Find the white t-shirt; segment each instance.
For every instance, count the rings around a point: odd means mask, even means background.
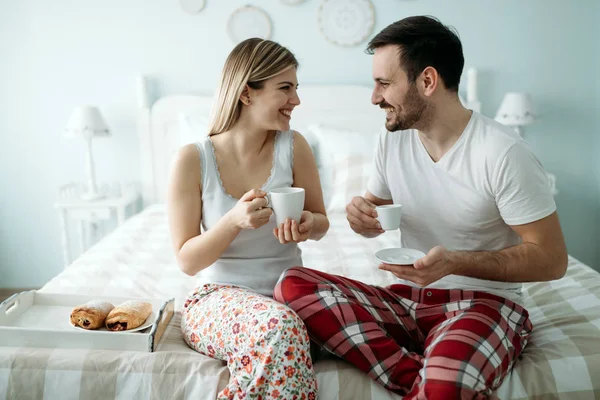
[[[368,183],[368,191],[379,198],[388,199],[403,206],[400,230],[402,247],[417,249],[427,253],[431,248],[440,245],[450,250],[477,251],[489,251],[500,250],[520,243],[520,237],[508,226],[530,223],[552,214],[556,209],[548,179],[540,162],[519,135],[510,128],[473,111],[471,119],[457,142],[437,163],[432,160],[415,130],[381,133],[375,153],[373,172]],[[490,292],[521,303],[521,283],[491,281],[452,275],[433,283],[428,287],[447,289],[455,288]]]

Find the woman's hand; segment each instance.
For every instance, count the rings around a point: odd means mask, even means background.
[[[232,225],[233,226],[239,229],[257,229],[268,223],[273,212],[272,209],[267,207],[268,203],[265,192],[258,189],[252,189],[243,195],[234,208],[231,209],[226,215]]]
[[[292,242],[297,242],[295,243],[303,242],[310,238],[315,224],[315,216],[309,211],[303,211],[300,220],[300,225],[294,220],[288,219],[278,227],[274,228],[273,232],[275,237],[279,240],[281,244],[286,244]]]

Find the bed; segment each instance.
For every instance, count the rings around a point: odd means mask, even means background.
[[[167,96],[156,101],[150,108],[142,98],[138,111],[141,169],[141,186],[145,208],[103,239],[41,288],[41,292],[146,297],[174,297],[176,310],[180,308],[187,292],[200,282],[180,272],[171,250],[164,203],[168,167],[173,153],[184,142],[195,139],[204,126],[210,105],[210,96]],[[59,399],[213,399],[228,381],[229,374],[225,364],[194,352],[186,346],[179,331],[180,315],[176,313],[156,351],[152,353],[0,347],[0,398]],[[349,230],[343,209],[348,199],[364,190],[370,167],[372,142],[383,120],[379,110],[370,104],[370,88],[355,86],[312,86],[300,90],[303,105],[294,112],[293,126],[306,135],[317,157],[331,223],[330,231],[321,241],[302,243],[304,265],[332,273],[341,274],[373,284],[386,285],[395,281],[388,273],[378,270],[373,254],[380,248],[399,246],[399,232],[388,232],[375,239],[365,239]],[[516,367],[495,393],[500,399],[592,399],[600,397],[600,274],[571,256],[566,276],[557,281],[524,285],[524,300],[535,327],[529,343]],[[345,362],[331,358],[315,363],[321,399],[401,399],[373,382],[364,374]]]

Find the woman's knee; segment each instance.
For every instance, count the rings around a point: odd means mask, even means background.
[[[271,342],[272,345],[278,345],[280,341],[285,344],[292,342],[299,346],[306,346],[307,350],[309,347],[309,340],[307,331],[303,321],[293,310],[286,306],[281,305],[276,312],[271,313],[267,321],[265,321],[260,329],[259,338]]]

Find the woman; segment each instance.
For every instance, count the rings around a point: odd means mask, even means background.
[[[182,333],[189,346],[201,353],[227,362],[231,375],[230,384],[219,394],[218,399],[264,398],[316,398],[317,388],[309,350],[309,340],[304,324],[292,310],[272,299],[273,289],[281,273],[289,267],[302,264],[301,252],[296,243],[309,239],[318,240],[328,231],[329,224],[325,211],[315,160],[305,138],[290,129],[292,110],[301,103],[297,93],[297,60],[289,50],[271,41],[253,38],[238,44],[226,60],[209,127],[209,136],[197,143],[183,147],[176,158],[169,185],[168,202],[169,221],[174,249],[181,269],[190,276],[200,272],[204,284],[190,294],[182,311]],[[270,189],[288,186],[305,188],[305,207],[299,223],[288,220],[276,227],[266,195]]]

